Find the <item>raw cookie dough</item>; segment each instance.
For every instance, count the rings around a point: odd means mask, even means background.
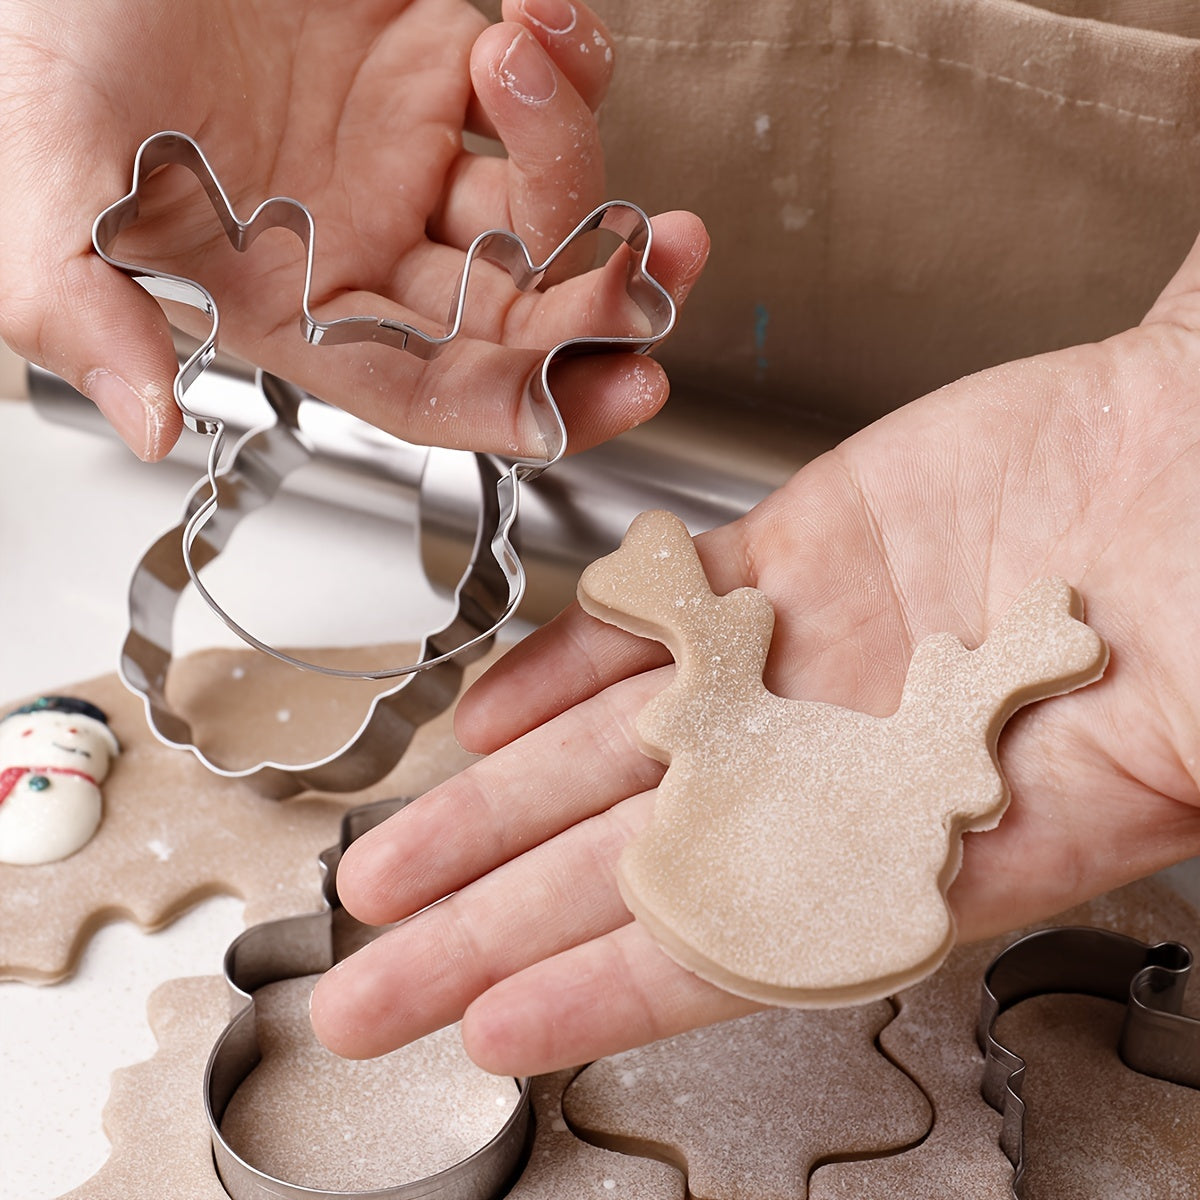
[[[983,1101],[980,1091],[983,1062],[976,1038],[982,976],[992,958],[1021,934],[1012,934],[956,948],[937,973],[898,995],[899,1015],[880,1035],[879,1047],[933,1099],[934,1127],[919,1147],[873,1160],[833,1163],[819,1168],[810,1183],[810,1200],[860,1200],[877,1197],[920,1197],[924,1200],[1012,1200],[1013,1168],[999,1146],[1001,1117]],[[1188,1103],[1194,1105],[1191,1132],[1200,1127],[1200,1094],[1176,1095],[1151,1120],[1134,1097],[1149,1094],[1132,1071],[1111,1075],[1105,1084],[1110,1099],[1097,1105],[1090,1082],[1111,1069],[1115,1040],[1083,1052],[1077,1064],[1063,1061],[1065,1043],[1053,1047],[1040,1038],[1029,1039],[1025,1088],[1030,1176],[1054,1181],[1028,1198],[1172,1196],[1161,1180],[1175,1177],[1177,1159],[1196,1179],[1196,1149],[1178,1150],[1178,1117]],[[1117,930],[1147,942],[1174,939],[1200,950],[1200,914],[1176,892],[1153,879],[1140,881],[1064,913],[1052,923],[1091,925]],[[1026,1053],[1016,1041],[1044,1003],[1054,1012],[1063,996],[1020,1004],[1002,1018],[1013,1023],[1013,1040],[1002,1038],[1017,1053]],[[1068,1190],[1064,1177],[1079,1164],[1070,1140],[1087,1140],[1092,1171],[1081,1178],[1082,1190]],[[1131,1096],[1133,1125],[1145,1148],[1129,1154],[1123,1147],[1126,1095]],[[1073,1075],[1079,1095],[1070,1101],[1053,1087]],[[1087,1123],[1066,1114],[1079,1103],[1091,1104]],[[1099,1181],[1120,1177],[1126,1190],[1100,1186]],[[1074,1029],[1073,1038],[1089,1039],[1088,1030]],[[1106,1005],[1119,1017],[1121,1007]]]
[[[1012,1167],[999,1144],[1001,1117],[979,1094],[983,1060],[975,1039],[982,975],[992,957],[1012,938],[956,947],[938,972],[898,995],[899,1015],[880,1033],[879,1048],[929,1096],[934,1108],[933,1129],[919,1145],[879,1159],[837,1162],[819,1167],[810,1181],[809,1200],[861,1200],[865,1197],[920,1197],[925,1200],[1012,1200]]]
[[[1034,998],[1003,1013],[996,1024],[1001,1042],[1027,1061],[1022,1093],[1025,1102],[1026,1200],[1090,1200],[1094,1197],[1194,1198],[1200,1178],[1200,1091],[1140,1075],[1124,1066],[1116,1053],[1123,1006],[1088,997],[1058,995]],[[1054,924],[1088,924],[1114,929],[1148,943],[1175,939],[1200,954],[1200,911],[1151,878],[1115,891],[1063,915]],[[1193,971],[1182,1011],[1200,1019],[1200,991]]]
[[[166,1195],[196,1200],[229,1200],[215,1175],[202,1094],[202,1080],[207,1056],[229,1017],[229,990],[222,977],[173,980],[155,991],[147,1008],[159,1048],[151,1060],[114,1072],[112,1093],[105,1109],[105,1127],[114,1147],[110,1159],[94,1177],[62,1200],[159,1200]],[[464,1138],[453,1122],[435,1125],[432,1111],[415,1107],[425,1094],[403,1078],[356,1126],[350,1142],[329,1138],[331,1124],[350,1106],[359,1106],[357,1063],[329,1073],[322,1064],[316,1086],[298,1069],[278,1073],[280,1087],[266,1098],[263,1127],[279,1121],[311,1120],[314,1108],[331,1158],[328,1168],[346,1189],[369,1171],[382,1178],[405,1156],[415,1171],[458,1153],[465,1142],[478,1139],[510,1110],[516,1093],[511,1081],[487,1076],[466,1064],[449,1031],[436,1037],[444,1044],[430,1056],[450,1060],[457,1073],[471,1072],[470,1087],[456,1096],[459,1109],[473,1096],[483,1107],[467,1114],[476,1131]],[[577,1139],[566,1127],[561,1110],[562,1091],[576,1072],[568,1070],[532,1081],[535,1135],[529,1158],[507,1197],[513,1200],[685,1200],[682,1174],[665,1164],[602,1150]],[[298,1155],[272,1145],[266,1151],[289,1178],[301,1170],[307,1154],[302,1144]],[[260,1118],[244,1111],[248,1146],[267,1136],[252,1127]],[[363,1145],[372,1147],[372,1164],[358,1163]],[[270,1023],[269,1000],[262,1011]]]
[[[777,1011],[711,1027],[593,1064],[571,1085],[569,1071],[534,1081],[536,1139],[529,1163],[510,1195],[513,1200],[681,1200],[681,1175],[662,1163],[583,1146],[561,1118],[588,1139],[615,1141],[638,1156],[667,1154],[690,1172],[690,1195],[735,1200],[744,1195],[804,1200],[806,1172],[828,1152],[894,1148],[879,1158],[824,1163],[809,1179],[808,1200],[886,1200],[914,1195],[930,1200],[1011,1200],[1011,1170],[997,1146],[1001,1118],[978,1099],[980,1060],[974,1036],[983,966],[1014,936],[956,950],[941,972],[899,995],[900,1014],[877,1037],[885,1059],[871,1042],[891,1007],[879,1003],[850,1013]],[[228,1200],[215,1179],[202,1103],[203,1065],[229,1017],[229,990],[220,977],[171,981],[153,993],[148,1012],[160,1046],[152,1060],[116,1072],[104,1122],[114,1150],[103,1170],[63,1200],[157,1200],[165,1194],[197,1200]],[[1172,938],[1200,947],[1200,915],[1173,890],[1145,880],[1064,914],[1058,923],[1091,923],[1121,930],[1146,941]],[[1121,1177],[1130,1195],[1160,1196],[1159,1179],[1172,1178],[1180,1112],[1174,1100],[1135,1128],[1146,1144],[1137,1178],[1128,1175],[1133,1154],[1108,1167],[1097,1156],[1089,1180]],[[1033,1102],[1030,1151],[1050,1173],[1059,1169],[1041,1133],[1056,1114]],[[1089,1119],[1119,1125],[1130,1074],[1125,1068]],[[1053,1048],[1028,1047],[1030,1077],[1056,1070]],[[934,1111],[932,1132],[922,1139],[931,1117],[905,1071],[928,1093]],[[1181,1160],[1192,1173],[1180,1195],[1189,1196],[1195,1177],[1194,1147]],[[1076,1131],[1074,1135],[1102,1145],[1105,1134]],[[325,1101],[335,1111],[341,1102],[335,1091]]]
[[[893,1006],[883,1001],[841,1011],[772,1010],[690,1032],[599,1061],[585,1069],[565,1093],[563,1108],[569,1124],[582,1136],[612,1149],[667,1159],[686,1173],[689,1196],[698,1200],[804,1200],[807,1179],[815,1163],[827,1157],[873,1154],[912,1144],[926,1135],[931,1119],[929,1105],[919,1089],[874,1048],[874,1039],[893,1017]]]
[[[1002,1043],[1026,1060],[1028,1067],[1022,1095],[1026,1105],[1024,1200],[1092,1200],[1096,1197],[1195,1197],[1200,1179],[1200,1091],[1141,1075],[1126,1068],[1117,1052],[1123,1016],[1122,1006],[1088,996],[1056,995],[1033,998],[1001,1016],[996,1027]]]
[[[563,1093],[577,1074],[576,1068],[532,1079],[532,1093],[535,1121],[535,1136],[527,1164],[504,1200],[685,1200],[685,1180],[681,1172],[668,1164],[606,1150],[579,1139],[570,1131],[562,1112]]]
[[[211,1143],[204,1107],[202,1080],[204,1067],[213,1044],[229,1020],[229,989],[223,977],[215,976],[172,980],[153,991],[148,1004],[148,1017],[159,1046],[152,1059],[113,1072],[111,1093],[104,1110],[104,1128],[112,1144],[112,1153],[100,1171],[60,1200],[160,1200],[163,1196],[196,1200],[229,1200],[213,1169]]]
[[[944,896],[960,865],[962,833],[994,827],[1008,802],[994,753],[1002,725],[1020,705],[1081,686],[1101,675],[1108,654],[1101,639],[1078,619],[1079,600],[1063,580],[1041,580],[1024,589],[978,650],[969,650],[949,633],[927,637],[914,650],[898,710],[884,719],[823,703],[785,699],[767,691],[762,678],[774,620],[768,599],[750,587],[714,596],[684,524],[666,512],[639,515],[617,551],[587,568],[579,584],[580,602],[592,615],[666,644],[679,665],[673,682],[645,706],[636,726],[647,753],[669,765],[656,794],[653,823],[624,850],[617,869],[621,893],[632,913],[680,964],[730,992],[766,1003],[829,1007],[885,996],[933,971],[952,947],[955,927]]]
[[[64,689],[103,708],[123,749],[105,783],[105,817],[92,840],[64,861],[34,866],[0,865],[0,977],[48,984],[68,975],[91,931],[110,920],[125,917],[150,930],[163,926],[207,895],[228,892],[246,898],[248,924],[290,912],[308,912],[319,906],[318,853],[338,839],[340,816],[349,807],[387,797],[420,794],[473,761],[454,741],[450,711],[421,727],[399,765],[380,783],[358,793],[265,800],[245,784],[210,773],[188,753],[162,745],[146,727],[141,702],[112,674]],[[287,667],[257,652],[213,649],[177,660],[172,673],[173,700],[204,735],[251,762],[264,753],[297,762],[324,748],[337,749],[362,717],[365,691],[362,681],[335,680]],[[366,662],[409,660],[414,646],[363,648]],[[472,678],[499,655],[495,652],[470,670]]]

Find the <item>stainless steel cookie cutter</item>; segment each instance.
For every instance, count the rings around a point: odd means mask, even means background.
[[[349,810],[343,818],[340,841],[320,855],[324,907],[321,911],[253,926],[235,939],[226,952],[223,969],[234,999],[235,1013],[211,1051],[204,1077],[205,1105],[217,1174],[231,1200],[332,1200],[338,1196],[363,1200],[494,1200],[503,1194],[525,1160],[532,1133],[531,1080],[517,1079],[515,1107],[501,1130],[484,1146],[465,1159],[429,1177],[371,1191],[339,1192],[305,1187],[269,1175],[239,1156],[222,1135],[220,1122],[234,1093],[260,1060],[253,992],[269,983],[325,971],[374,932],[352,919],[339,904],[335,876],[341,856],[352,841],[399,810],[409,801],[402,799],[374,803]]]
[[[1125,1003],[1126,1011],[1118,1049],[1123,1062],[1135,1071],[1189,1087],[1200,1088],[1200,1022],[1180,1013],[1192,960],[1190,950],[1179,942],[1148,944],[1119,933],[1099,928],[1067,926],[1038,931],[1016,941],[994,959],[985,974],[977,1035],[985,1059],[981,1090],[985,1100],[1003,1116],[1000,1144],[1014,1167],[1013,1196],[1023,1197],[1025,1167],[1023,1086],[1026,1063],[997,1040],[993,1028],[1001,1013],[1037,995],[1060,993],[1083,994]]]
[[[263,201],[246,222],[239,219],[218,179],[195,140],[171,130],[150,136],[137,151],[130,192],[100,213],[92,229],[96,252],[155,296],[191,306],[210,318],[210,332],[175,375],[174,396],[189,428],[212,437],[206,474],[188,498],[182,522],[155,542],[135,570],[130,589],[130,630],[121,654],[121,675],[143,697],[150,727],[165,743],[186,749],[217,774],[244,779],[266,794],[282,797],[309,788],[336,791],[358,790],[381,778],[401,756],[416,726],[447,706],[458,692],[462,664],[483,652],[520,603],[526,579],[514,542],[520,486],[563,457],[567,434],[552,393],[548,374],[559,357],[602,351],[646,352],[671,331],[677,314],[672,297],[647,271],[652,237],[648,216],[633,204],[617,201],[597,207],[541,264],[534,264],[523,241],[510,231],[492,230],[478,235],[469,248],[451,301],[446,333],[433,335],[405,322],[364,315],[319,322],[310,309],[315,237],[312,215],[300,202],[280,196]],[[166,165],[182,165],[200,181],[232,246],[244,252],[265,229],[283,227],[299,236],[307,253],[299,324],[306,341],[316,344],[382,343],[427,360],[437,356],[461,332],[472,268],[481,259],[505,268],[519,291],[535,288],[577,237],[608,229],[629,247],[625,289],[649,323],[646,335],[571,338],[551,348],[528,383],[527,396],[543,430],[545,455],[513,459],[476,455],[483,489],[474,551],[455,592],[455,610],[447,625],[424,638],[416,663],[372,671],[346,670],[300,659],[256,638],[225,611],[200,580],[200,570],[221,552],[241,518],[271,502],[287,476],[311,460],[313,449],[297,422],[300,391],[281,379],[260,372],[263,393],[275,414],[273,423],[245,434],[222,466],[224,422],[189,409],[185,394],[215,357],[220,315],[212,295],[195,281],[112,256],[112,243],[139,216],[140,188],[148,176]],[[236,771],[213,761],[195,744],[189,723],[173,709],[166,696],[175,609],[189,583],[233,632],[254,648],[300,668],[343,677],[402,681],[374,699],[360,728],[343,747],[318,761],[299,765],[264,762]],[[443,677],[422,687],[406,686],[417,674]]]

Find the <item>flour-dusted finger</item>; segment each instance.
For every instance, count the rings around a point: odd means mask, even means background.
[[[604,935],[630,920],[615,885],[615,864],[626,843],[648,821],[653,796],[644,792],[574,826],[390,930],[326,973],[313,995],[312,1016],[317,1035],[331,1049],[345,1057],[364,1058],[386,1053],[458,1019],[470,1004],[497,981],[565,950]]]
[[[463,1037],[468,1053],[484,1069],[500,1074],[535,1074],[590,1061],[690,1029],[754,1012],[759,1005],[724,992],[671,961],[639,924],[630,923],[499,981],[469,1007],[463,1019]]]
[[[666,682],[659,677],[633,679],[570,711],[497,754],[481,760],[428,793],[352,844],[341,861],[338,877],[339,895],[345,907],[359,920],[378,925],[405,918],[572,827],[657,783],[662,768],[639,751],[631,722],[647,698]]]
[[[504,224],[525,239],[536,262],[546,257],[581,218],[604,199],[604,157],[594,114],[538,40],[528,30],[513,22],[490,27],[479,39],[472,53],[472,79],[480,107],[487,113],[506,152],[505,159],[466,156],[457,160],[455,176],[447,190],[445,205],[432,229],[449,244],[464,245],[489,223],[486,207],[505,214]],[[582,254],[577,254],[577,267],[586,264]],[[479,179],[486,174],[490,185],[482,186]]]

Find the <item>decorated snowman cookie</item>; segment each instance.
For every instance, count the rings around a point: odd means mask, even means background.
[[[0,720],[0,863],[35,864],[60,860],[76,852],[90,839],[100,822],[102,807],[100,785],[120,747],[103,711],[88,702],[70,697],[48,696],[21,707]]]

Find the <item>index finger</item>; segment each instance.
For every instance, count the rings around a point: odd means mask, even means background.
[[[629,681],[568,712],[495,755],[478,762],[410,804],[386,822],[362,836],[349,847],[339,866],[338,893],[347,910],[365,923],[384,924],[406,917],[614,804],[655,785],[664,768],[639,751],[631,718],[666,680],[660,674]]]

